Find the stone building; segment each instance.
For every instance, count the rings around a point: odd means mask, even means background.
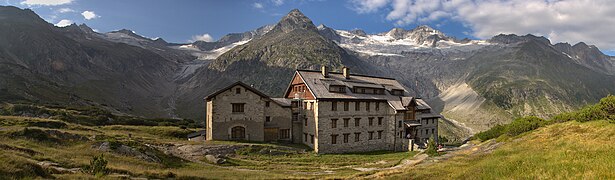
[[[238,82],[207,97],[207,140],[227,140],[234,139],[258,141],[286,140],[307,145],[319,153],[335,153],[360,152],[381,150],[402,151],[413,150],[418,147],[423,147],[429,137],[433,137],[437,140],[438,115],[431,112],[431,108],[422,99],[411,97],[405,87],[394,79],[390,78],[351,74],[348,68],[344,68],[342,73],[328,71],[324,66],[321,71],[307,70],[297,70],[294,75],[287,89],[283,98],[270,98],[245,84]],[[242,108],[242,113],[235,112],[235,108]],[[241,106],[236,104],[244,104],[249,106]],[[266,102],[272,102],[266,107]],[[245,133],[242,137],[241,131]]]

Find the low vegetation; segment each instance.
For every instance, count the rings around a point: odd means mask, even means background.
[[[443,161],[422,166],[417,166],[401,170],[382,172],[377,175],[393,179],[524,179],[615,179],[615,172],[611,170],[615,167],[615,144],[611,143],[615,140],[615,102],[615,96],[607,96],[598,103],[574,112],[561,114],[548,120],[532,117],[519,118],[510,124],[497,126],[487,131],[477,134],[476,147],[460,151],[457,155]]]
[[[197,129],[183,128],[176,126],[151,126],[119,125],[92,126],[55,119],[54,117],[46,118],[15,116],[0,116],[0,162],[9,162],[0,164],[0,178],[16,179],[29,178],[89,179],[99,177],[113,179],[117,178],[190,179],[232,179],[249,177],[260,179],[283,178],[343,178],[356,177],[375,172],[379,169],[392,167],[398,165],[405,159],[412,157],[416,153],[404,152],[375,152],[352,154],[317,155],[303,146],[295,145],[237,142],[207,142],[206,146],[246,146],[225,158],[227,162],[220,165],[212,165],[204,159],[193,161],[179,158],[162,148],[179,144],[200,146],[202,142],[191,142],[186,140],[185,135]],[[372,170],[363,171],[355,168],[367,168]]]
[[[41,106],[30,104],[14,104],[7,103],[3,104],[0,104],[0,115],[11,116],[20,116],[37,117],[57,119],[67,122],[90,126],[113,125],[125,125],[148,126],[174,126],[192,128],[203,127],[203,124],[189,119],[165,119],[161,118],[153,119],[131,116],[115,115],[109,111],[94,107],[89,106],[79,107],[67,107],[54,105],[46,106]]]
[[[482,141],[500,137],[504,135],[509,136],[516,136],[551,124],[571,121],[584,122],[602,120],[604,120],[615,123],[615,96],[611,95],[601,99],[599,103],[585,107],[580,110],[573,112],[559,114],[548,120],[545,120],[537,117],[531,116],[519,118],[506,125],[498,125],[486,131],[477,134],[473,137]]]

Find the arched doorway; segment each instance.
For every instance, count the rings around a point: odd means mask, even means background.
[[[232,128],[231,129],[231,139],[238,140],[244,140],[245,138],[245,128],[241,126],[236,126]]]

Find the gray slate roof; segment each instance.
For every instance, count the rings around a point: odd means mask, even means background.
[[[416,99],[417,107],[417,109],[423,110],[430,109],[432,108],[423,100],[419,98],[420,99]]]
[[[378,100],[387,101],[391,107],[397,110],[407,110],[402,103],[402,97],[390,94],[390,89],[396,89],[403,90],[406,95],[410,94],[403,85],[394,79],[390,78],[369,76],[353,74],[351,74],[349,79],[345,78],[342,73],[330,72],[329,77],[325,78],[320,71],[306,70],[297,70],[297,72],[304,81],[310,91],[318,99],[338,99],[361,100]],[[366,94],[354,93],[349,89],[354,87],[362,87],[386,89],[385,94]],[[347,88],[345,93],[329,92],[329,85],[345,85]],[[405,96],[403,98],[411,98],[413,97]]]

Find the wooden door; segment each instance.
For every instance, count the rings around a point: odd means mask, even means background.
[[[231,129],[231,139],[236,140],[244,140],[245,138],[245,128],[240,126],[236,126]]]
[[[278,130],[279,132],[279,128],[265,128],[264,131],[264,140],[267,141],[274,141],[279,139],[278,134],[279,136]]]

